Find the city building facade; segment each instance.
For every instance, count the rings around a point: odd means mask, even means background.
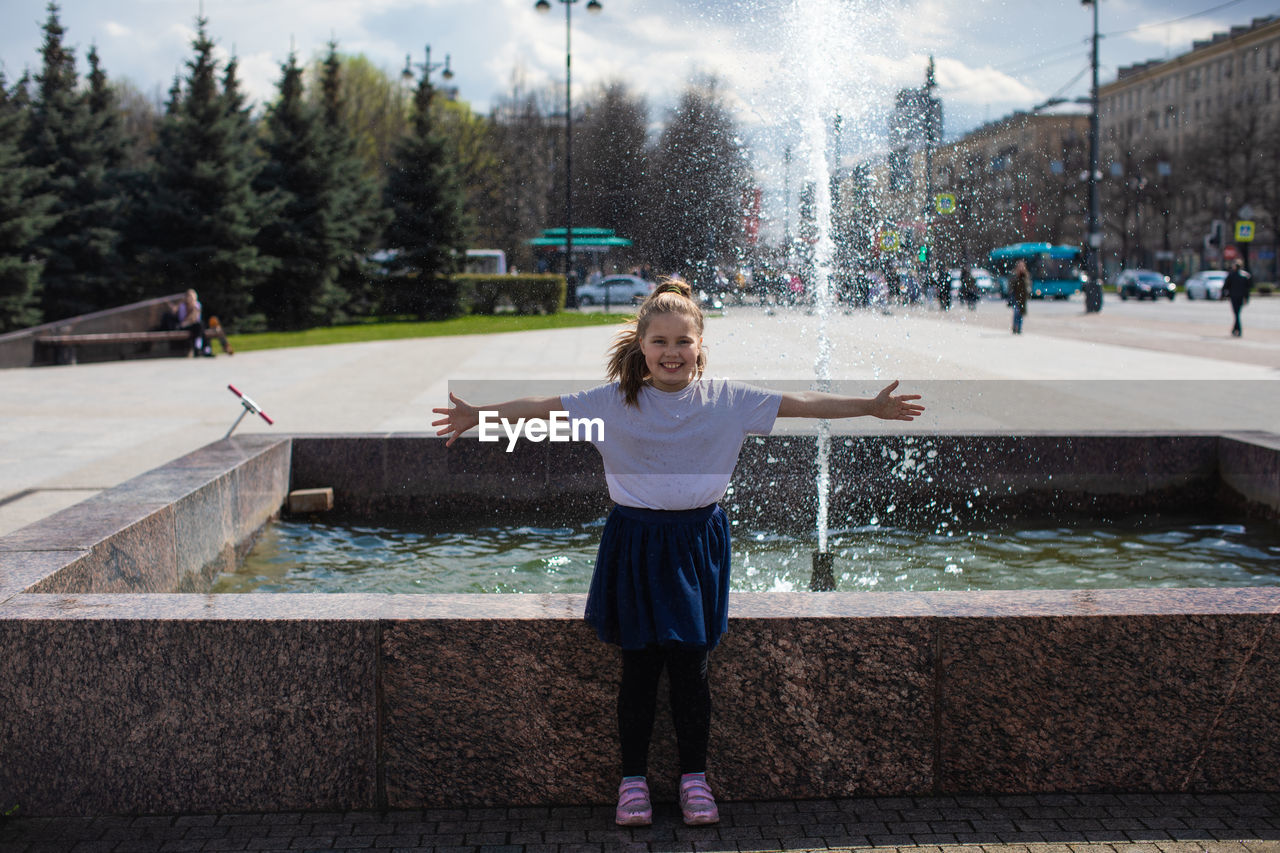
[[[1220,266],[1239,254],[1262,280],[1276,281],[1276,244],[1280,212],[1280,17],[1261,18],[1194,44],[1191,50],[1173,58],[1125,67],[1099,90],[1100,178],[1104,273],[1110,280],[1124,268],[1154,268],[1181,279],[1201,269]],[[863,224],[869,233],[897,231],[907,247],[927,243],[934,262],[949,266],[980,263],[994,247],[1024,241],[1084,246],[1088,204],[1089,100],[1057,101],[986,124],[949,143],[931,145],[925,128],[941,127],[941,107],[927,88],[899,91],[891,121],[889,151],[882,160],[865,164],[843,197],[870,200],[877,220]],[[940,193],[954,198],[954,204],[933,205]],[[1253,223],[1239,233],[1253,240],[1237,240],[1237,223]]]
[[[956,261],[977,264],[995,247],[1020,242],[1037,242],[1081,244],[1087,199],[1088,141],[1088,104],[1058,101],[1029,112],[1020,112],[982,126],[934,152],[934,191],[955,196],[954,213],[935,215],[932,239],[940,256],[954,255]]]
[[[1099,88],[1102,146],[1102,180],[1105,251],[1114,266],[1150,266],[1181,276],[1204,267],[1218,266],[1238,253],[1263,277],[1275,280],[1276,218],[1280,211],[1280,177],[1277,173],[1280,143],[1280,18],[1272,15],[1194,43],[1191,50],[1173,58],[1122,67],[1115,80]],[[1236,222],[1253,222],[1252,241],[1236,241]]]

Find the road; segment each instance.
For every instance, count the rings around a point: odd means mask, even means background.
[[[1185,354],[1280,369],[1280,297],[1258,297],[1251,300],[1242,313],[1243,337],[1231,337],[1232,312],[1227,302],[1188,301],[1181,292],[1174,301],[1122,301],[1113,294],[1106,294],[1102,312],[1086,315],[1080,294],[1067,301],[1032,301],[1023,327],[1026,333],[1172,353]],[[955,306],[948,315],[983,327],[1007,329],[1011,323],[1010,310],[1002,301],[983,300],[974,312]],[[1115,378],[1126,378],[1126,365],[1117,361]]]

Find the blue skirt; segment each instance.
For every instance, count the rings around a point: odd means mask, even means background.
[[[731,549],[728,519],[718,504],[686,511],[665,511],[615,506],[608,517],[601,539],[584,616],[602,640],[631,650],[653,645],[713,649],[727,628]]]

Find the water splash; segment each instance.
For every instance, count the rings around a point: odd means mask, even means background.
[[[832,22],[847,18],[853,8],[850,4],[821,0],[793,0],[792,39],[803,45],[792,53],[800,57],[802,49],[809,52],[799,64],[803,72],[797,83],[800,96],[798,163],[812,193],[814,234],[801,236],[812,245],[802,246],[806,280],[810,282],[817,325],[817,349],[814,366],[816,391],[830,392],[832,346],[828,325],[835,301],[832,285],[833,262],[835,253],[832,222],[833,189],[840,167],[842,125],[832,69],[839,67],[835,52],[847,53],[847,44],[823,35],[832,32]],[[819,553],[828,552],[831,427],[827,419],[818,423],[816,463],[817,513],[816,524]]]

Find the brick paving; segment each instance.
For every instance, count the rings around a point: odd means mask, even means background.
[[[1242,794],[956,796],[929,798],[879,798],[721,803],[722,823],[713,827],[685,828],[673,804],[658,804],[652,828],[626,830],[613,826],[610,806],[434,809],[372,812],[226,814],[75,818],[17,818],[0,825],[0,853],[161,853],[187,851],[399,851],[421,853],[692,853],[842,850],[870,850],[921,853],[1247,853],[1280,853],[1280,793]]]

